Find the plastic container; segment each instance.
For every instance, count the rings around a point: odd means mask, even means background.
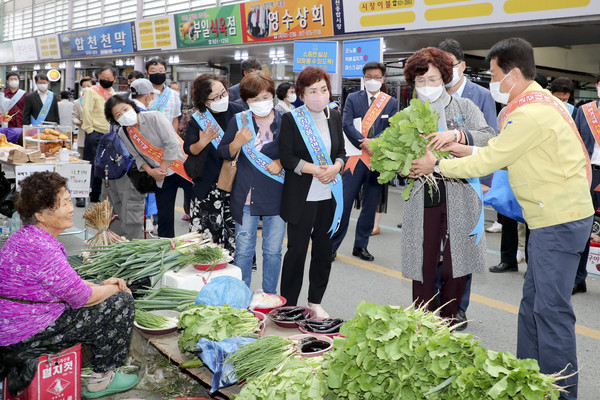
[[[278,309],[292,309],[297,307],[295,306],[287,306],[285,307],[281,307],[274,309],[267,314],[268,318],[274,323],[278,326],[285,328],[299,328],[296,321],[287,321],[277,320],[273,318]],[[299,307],[304,309],[303,313],[305,317],[304,319],[314,319],[316,315],[315,311],[307,307]]]
[[[327,336],[318,334],[297,334],[299,335],[290,336],[289,339],[294,340],[301,340],[308,337],[313,337],[319,340],[329,343],[329,347],[326,348],[320,351],[314,352],[301,352],[300,355],[302,357],[315,357],[320,356],[327,352],[331,350],[333,346],[333,339]]]

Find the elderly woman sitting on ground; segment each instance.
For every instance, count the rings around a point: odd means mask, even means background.
[[[137,385],[137,376],[120,374],[111,370],[124,362],[128,351],[134,316],[134,305],[131,293],[122,279],[112,278],[97,285],[82,280],[69,264],[64,246],[56,240],[60,233],[73,226],[73,206],[66,179],[54,172],[36,172],[20,182],[21,190],[15,205],[24,226],[10,237],[0,252],[0,350],[0,378],[9,377],[8,388],[13,395],[26,388],[36,374],[38,356],[53,353],[80,343],[88,346],[93,352],[92,366],[94,372],[83,395],[88,398],[95,398],[127,390]]]

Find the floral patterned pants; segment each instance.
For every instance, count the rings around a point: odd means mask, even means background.
[[[233,255],[235,251],[235,222],[231,214],[230,207],[230,194],[221,190],[214,184],[205,199],[194,198],[190,204],[190,232],[196,231],[203,234],[203,238],[210,239],[216,244],[220,244]]]

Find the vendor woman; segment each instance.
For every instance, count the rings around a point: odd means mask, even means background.
[[[24,226],[10,237],[0,252],[0,361],[0,378],[9,377],[8,389],[15,395],[27,387],[35,375],[38,357],[44,354],[55,353],[79,343],[89,346],[94,355],[92,360],[93,374],[83,395],[88,398],[95,398],[127,390],[135,386],[138,380],[136,375],[126,375],[111,371],[124,362],[128,351],[134,317],[134,301],[123,279],[111,278],[97,285],[82,280],[68,263],[64,246],[57,241],[58,234],[73,226],[73,206],[66,179],[54,172],[36,172],[20,182],[21,189],[15,205]]]

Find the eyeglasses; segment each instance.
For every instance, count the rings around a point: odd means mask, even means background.
[[[321,93],[324,94],[329,92],[329,91],[327,87],[324,87],[320,89],[313,88],[311,89],[307,89],[306,92],[307,95],[313,95]]]
[[[366,80],[372,80],[370,79],[380,80],[384,77],[382,76],[375,76],[365,75],[364,78]]]
[[[428,79],[422,78],[417,78],[416,77],[415,82],[417,86],[424,86],[428,84],[432,86],[437,86],[442,79],[441,77],[436,77],[438,78],[426,78]]]
[[[219,95],[216,96],[212,98],[208,98],[209,101],[218,101],[224,98],[228,95],[228,91],[227,89]]]
[[[460,65],[461,63],[462,65],[462,61],[458,61],[457,63],[453,64],[453,67],[456,67]]]

